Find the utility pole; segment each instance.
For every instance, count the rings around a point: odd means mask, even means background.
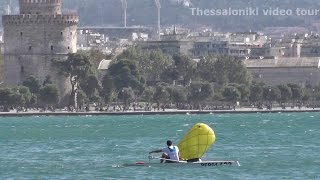
[[[158,31],[157,29],[158,33],[157,31],[158,39],[159,41],[161,39],[160,35],[161,29],[161,5],[160,0],[155,0],[155,3],[157,7],[158,13]]]
[[[127,27],[127,0],[121,0],[122,4],[122,6],[124,13],[123,11],[124,15],[124,27]]]

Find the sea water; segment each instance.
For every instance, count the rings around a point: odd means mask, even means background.
[[[37,117],[20,117],[0,118],[0,179],[171,179],[274,179],[320,179],[320,113],[282,113],[278,114],[222,114],[200,115],[176,115],[164,116],[160,115],[148,116],[65,116]],[[203,158],[203,160],[238,160],[242,166],[202,167],[121,167],[122,164],[140,161],[148,162],[148,152],[165,146],[165,142],[169,139],[176,143],[182,138],[193,125],[198,122],[204,122],[213,128],[217,137],[216,142]]]

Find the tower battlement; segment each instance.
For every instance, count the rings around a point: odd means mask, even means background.
[[[3,25],[20,25],[37,24],[41,24],[45,23],[50,24],[54,23],[61,24],[78,24],[79,19],[77,15],[73,14],[67,15],[45,15],[27,14],[24,14],[20,15],[4,15],[2,18]]]
[[[36,3],[36,4],[40,3],[55,4],[61,4],[61,1],[63,0],[19,0],[20,5],[22,3],[28,4],[32,4]]]
[[[62,14],[61,10],[62,0],[19,0],[20,10],[20,14],[58,14]]]

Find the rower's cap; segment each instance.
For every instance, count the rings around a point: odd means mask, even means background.
[[[172,146],[172,144],[173,144],[171,140],[168,140],[167,142],[167,146]]]

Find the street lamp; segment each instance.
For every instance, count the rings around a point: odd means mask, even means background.
[[[160,34],[161,30],[161,5],[160,0],[155,0],[155,2],[158,12],[158,40],[162,39],[161,38]]]
[[[122,94],[122,99],[124,104],[123,107],[123,112],[124,112],[126,107],[125,103],[124,92],[125,92],[124,88],[121,90]]]
[[[234,99],[233,106],[234,111],[236,107],[236,96],[235,92],[236,94],[236,90],[237,89],[233,88],[233,101]]]
[[[269,107],[270,105],[269,109],[271,110],[272,109],[272,105],[271,94],[272,89],[269,87],[269,95],[268,93],[269,100],[269,104],[270,102]]]
[[[312,89],[313,95],[313,109],[315,109],[315,89],[314,88]]]
[[[124,27],[127,27],[127,8],[128,4],[127,6],[127,0],[121,0],[123,10],[124,16]]]

